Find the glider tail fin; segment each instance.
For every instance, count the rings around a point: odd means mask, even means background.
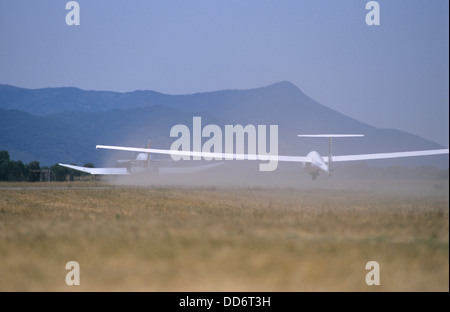
[[[150,163],[151,157],[150,153],[147,153],[147,167],[150,168]],[[151,140],[149,139],[147,144],[147,148],[150,149],[151,147]]]

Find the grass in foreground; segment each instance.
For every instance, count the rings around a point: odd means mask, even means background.
[[[75,290],[96,291],[368,291],[449,291],[449,230],[448,189],[418,193],[359,190],[310,189],[306,190],[256,188],[252,189],[132,188],[113,189],[30,189],[16,190],[0,189],[0,291],[71,291]],[[381,285],[368,287],[365,283],[365,264],[372,260],[379,261],[381,270]],[[72,260],[79,261],[81,273],[81,285],[69,287],[65,283],[65,263]]]

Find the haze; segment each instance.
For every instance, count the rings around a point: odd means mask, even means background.
[[[80,26],[66,26],[66,1],[35,1],[31,2],[0,0],[0,83],[29,88],[72,86],[88,90],[130,91],[140,89],[157,91],[170,94],[184,94],[227,89],[244,89],[264,86],[279,81],[290,81],[319,103],[373,126],[403,130],[449,147],[449,2],[444,0],[428,1],[378,1],[381,11],[380,26],[368,26],[365,22],[367,1],[215,1],[211,2],[199,1],[80,1]]]

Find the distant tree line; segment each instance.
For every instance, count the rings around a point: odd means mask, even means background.
[[[0,181],[9,181],[13,182],[20,181],[32,181],[30,182],[40,181],[40,175],[42,170],[50,170],[51,174],[51,181],[65,181],[69,178],[71,180],[77,176],[84,176],[86,173],[81,172],[60,166],[56,164],[50,167],[47,166],[41,167],[39,161],[32,161],[25,165],[21,160],[15,161],[10,160],[10,156],[8,151],[0,151]],[[91,164],[86,164],[85,167],[95,167]]]

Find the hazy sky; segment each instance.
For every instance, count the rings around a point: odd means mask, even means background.
[[[227,89],[243,89],[260,87],[280,81],[290,81],[318,102],[340,112],[377,127],[400,129],[449,146],[449,0],[378,1],[380,8],[380,26],[368,26],[365,21],[368,11],[365,7],[368,1],[304,0],[213,0],[152,1],[148,0],[80,0],[80,26],[66,26],[66,0],[25,1],[11,0],[0,0],[0,83],[29,88],[72,86],[90,90],[132,91],[138,89],[153,90],[170,94],[184,94]]]

